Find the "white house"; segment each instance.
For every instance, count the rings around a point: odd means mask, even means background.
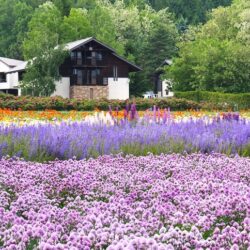
[[[62,65],[60,65],[59,70],[62,79],[56,83],[56,92],[52,95],[57,95],[68,98],[100,99],[98,98],[117,99],[124,100],[129,98],[129,72],[137,72],[141,70],[141,68],[123,58],[116,53],[113,49],[92,37],[72,42],[66,44],[65,47],[70,52],[70,56],[67,57]],[[20,95],[22,90],[18,87],[27,66],[27,62],[0,57],[0,91],[16,95]]]
[[[162,74],[164,73],[163,68],[165,66],[170,66],[172,63],[172,61],[168,59],[165,59],[163,63],[161,64],[160,68],[156,71],[154,80],[155,86],[155,93],[156,97],[163,98],[170,97],[174,96],[174,93],[172,91],[172,83],[170,80],[166,79],[163,79],[162,81]]]
[[[19,80],[22,78],[22,74],[21,70],[20,72],[15,71],[13,73],[12,70],[13,69],[20,67],[20,65],[22,69],[23,67],[22,65],[26,64],[26,62],[18,60],[1,57],[0,58],[0,91],[2,92],[11,94],[16,95],[20,95],[20,89],[18,89]]]

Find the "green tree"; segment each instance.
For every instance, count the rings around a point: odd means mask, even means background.
[[[124,45],[124,56],[130,60],[143,68],[143,72],[135,74],[131,74],[130,91],[131,95],[141,95],[146,91],[153,88],[153,86],[151,77],[154,72],[160,65],[167,56],[174,54],[175,48],[173,45],[175,43],[177,32],[172,15],[166,10],[156,11],[151,7],[149,5],[145,4],[144,8],[140,8],[134,4],[126,5],[125,1],[117,0],[112,4],[103,5],[108,9],[113,21],[115,25],[116,39],[119,43]]]
[[[187,24],[194,24],[203,23],[207,20],[206,15],[207,12],[211,10],[220,6],[227,6],[231,4],[233,0],[205,0],[207,1],[201,0],[149,0],[149,3],[157,10],[163,9],[168,7],[170,11],[176,15],[177,19],[182,19],[187,20]]]
[[[26,60],[29,60],[21,87],[22,91],[26,94],[30,94],[36,96],[50,96],[55,90],[55,81],[60,79],[58,68],[60,64],[64,61],[66,52],[61,48],[54,49],[56,46],[60,44],[61,38],[61,28],[63,19],[59,10],[52,2],[46,2],[38,7],[35,11],[28,25],[29,30],[23,44],[23,51]]]
[[[32,17],[31,21],[30,21],[28,26],[29,30],[25,39],[23,43],[23,51],[25,59],[31,59],[38,56],[42,55],[44,51],[47,51],[52,48],[61,43],[60,42],[61,27],[62,19],[61,13],[58,9],[54,4],[50,2],[46,2],[38,8],[36,10]]]
[[[88,13],[88,17],[93,29],[93,36],[107,44],[111,47],[113,47],[120,54],[124,54],[124,48],[123,44],[119,41],[117,39],[117,27],[115,26],[115,22],[111,14],[112,8],[109,4],[109,2],[107,5],[101,1],[95,6],[97,7],[94,8],[89,10]],[[106,7],[110,6],[110,8]]]
[[[56,87],[55,82],[61,79],[59,72],[59,65],[62,64],[65,58],[69,54],[61,46],[56,49],[49,49],[44,51],[43,55],[40,55],[33,59],[29,61],[24,78],[20,85],[23,94],[27,95],[38,96],[49,96],[54,93]]]
[[[22,55],[21,44],[27,31],[27,25],[32,15],[32,8],[28,5],[26,3],[13,0],[0,0],[0,14],[1,12],[0,21],[0,55],[2,56],[11,57],[19,59],[22,59]]]
[[[68,16],[72,7],[74,7],[76,1],[74,0],[54,0],[52,1],[56,7],[60,10],[63,16]]]
[[[177,34],[174,25],[167,25],[164,23],[159,23],[150,35],[141,52],[140,59],[142,63],[141,67],[143,68],[143,71],[136,75],[133,84],[131,84],[131,92],[135,95],[139,95],[148,90],[154,89],[154,76],[156,71],[163,63],[166,58],[171,58],[176,53],[175,40]]]
[[[93,30],[88,17],[87,10],[78,8],[79,9],[72,8],[68,17],[66,15],[64,18],[62,26],[62,38],[64,42],[67,42],[84,38],[93,35]]]
[[[179,56],[175,58],[172,66],[166,70],[166,77],[173,79],[174,83],[174,89],[183,91],[198,89],[203,90],[229,92],[233,93],[246,92],[250,92],[250,74],[249,70],[250,64],[250,44],[249,27],[250,22],[249,15],[245,14],[250,12],[250,1],[241,1],[237,0],[232,6],[224,8],[221,7],[213,11],[210,16],[210,20],[194,33],[192,29],[185,35],[182,42],[179,45]]]

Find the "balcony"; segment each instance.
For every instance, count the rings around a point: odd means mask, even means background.
[[[98,69],[94,68],[96,69],[83,69],[85,70],[79,69],[75,69],[74,68],[73,73],[70,77],[70,85],[72,86],[76,85],[83,86],[93,86],[97,85],[102,86],[108,85],[107,84],[106,78],[103,77],[102,70]]]
[[[71,61],[73,66],[76,67],[104,67],[106,62],[105,61],[103,57],[102,53],[93,51],[89,51],[83,52],[77,51],[79,52],[72,52],[71,57]]]

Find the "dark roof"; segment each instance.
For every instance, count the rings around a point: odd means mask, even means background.
[[[133,72],[140,71],[143,69],[138,66],[130,62],[124,58],[120,56],[115,53],[113,53],[114,56],[123,61],[129,64],[132,70],[131,71]]]
[[[118,55],[115,50],[110,47],[107,45],[101,42],[95,38],[94,37],[90,37],[88,38],[87,38],[79,40],[65,44],[65,48],[66,48],[70,51],[72,51],[84,45],[90,43],[88,42],[94,41],[99,44],[111,51],[114,56],[130,65],[131,70],[132,72],[141,71],[142,69],[138,66],[133,63],[130,62],[126,59]]]
[[[112,55],[125,62],[130,65],[131,72],[141,71],[142,69],[138,66],[130,62],[124,58],[120,56],[116,53],[114,49],[103,43],[93,37],[90,37],[83,39],[67,43],[64,45],[67,50],[72,51],[92,41],[94,41],[99,44],[111,51]],[[9,71],[10,72],[24,71],[28,63],[26,62],[21,62],[23,63],[14,68]],[[59,46],[55,47],[56,48]]]

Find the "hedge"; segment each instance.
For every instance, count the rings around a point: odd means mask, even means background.
[[[213,106],[210,107],[215,107],[218,109],[230,109],[235,110],[250,109],[250,93],[236,94],[221,93],[217,92],[197,91],[190,91],[188,92],[176,92],[175,95],[176,98],[182,98],[196,102],[201,103],[208,103]]]
[[[202,109],[207,110],[224,110],[222,111],[235,110],[250,109],[250,94],[230,94],[196,91],[192,91],[188,92],[179,92],[175,93],[175,97],[160,99],[150,99],[136,98],[137,110],[145,110],[151,108],[155,105],[161,108],[169,108],[172,110],[176,110],[180,111],[193,109],[194,110]],[[71,99],[59,97],[39,97],[23,96],[19,97],[0,93],[0,108],[5,109],[18,110],[16,109],[27,110],[42,110],[51,109],[61,111],[77,110],[80,111],[92,111],[96,109],[103,110],[108,110],[110,105],[114,110],[117,106],[120,109],[125,107],[126,103],[125,101],[101,99],[102,100],[89,100]]]
[[[71,110],[88,111],[92,111],[96,109],[103,110],[109,110],[110,105],[114,110],[117,106],[119,109],[126,107],[126,101],[100,99],[102,100],[87,100],[71,99],[59,97],[37,97],[23,96],[19,97],[11,95],[0,94],[0,109],[23,110],[44,110],[49,109],[65,111]],[[151,108],[155,105],[161,108],[171,108],[171,110],[178,110],[201,109],[203,106],[196,102],[183,99],[172,98],[164,99],[150,99],[136,98],[136,105],[138,110],[145,110]]]

